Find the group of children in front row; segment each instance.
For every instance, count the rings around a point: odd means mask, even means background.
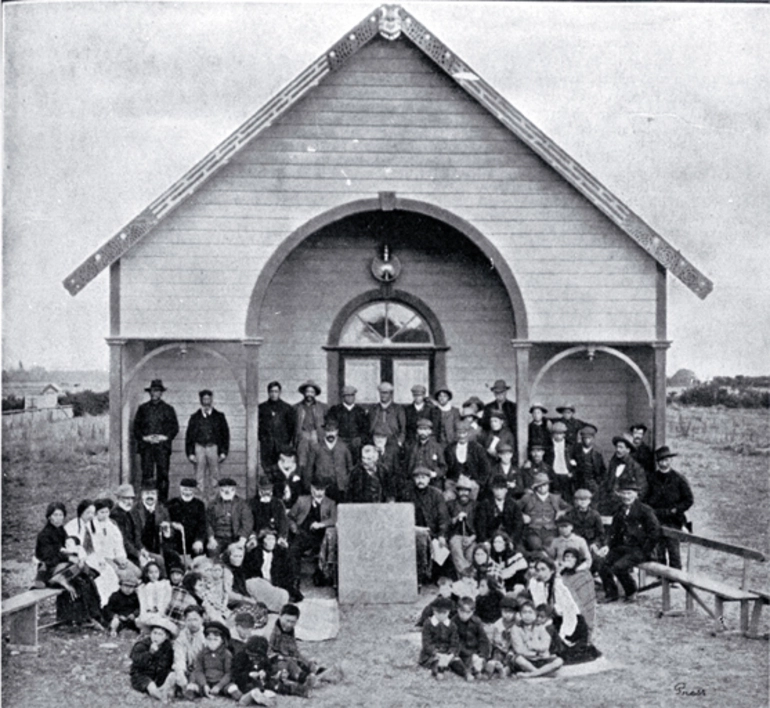
[[[276,695],[292,695],[308,697],[312,688],[322,681],[332,683],[340,679],[337,669],[328,669],[305,657],[299,650],[294,631],[301,612],[296,605],[287,604],[282,607],[269,638],[251,632],[255,622],[249,613],[238,613],[234,634],[224,623],[216,621],[203,622],[203,613],[199,606],[191,605],[184,609],[184,627],[180,630],[176,623],[162,615],[155,615],[146,622],[149,634],[139,639],[132,648],[130,676],[132,687],[165,703],[176,694],[188,700],[218,696],[236,700],[241,705],[274,705]],[[200,644],[190,667],[188,648]]]

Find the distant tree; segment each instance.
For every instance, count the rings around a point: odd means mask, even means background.
[[[105,413],[109,410],[109,391],[97,393],[87,390],[82,392],[66,394],[58,397],[58,403],[61,405],[73,405],[73,416],[76,417],[87,415],[97,416]]]
[[[24,396],[18,397],[14,395],[10,395],[3,398],[2,401],[2,411],[19,410],[23,410],[25,406],[25,400]]]

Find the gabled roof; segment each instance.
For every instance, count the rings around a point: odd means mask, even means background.
[[[443,71],[648,253],[702,299],[713,290],[713,283],[669,243],[525,117],[409,13],[398,5],[383,5],[370,14],[270,100],[257,112],[84,262],[63,281],[65,288],[74,296],[103,270],[116,261],[141,240],[166,216],[197,191],[235,155],[308,93],[327,75],[339,69],[362,47],[379,34],[387,40],[394,40],[404,35]]]

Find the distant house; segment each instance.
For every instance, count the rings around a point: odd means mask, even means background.
[[[455,404],[474,394],[490,399],[489,384],[502,377],[511,384],[510,398],[517,400],[518,457],[525,458],[530,404],[542,400],[551,410],[568,400],[576,404],[578,416],[599,426],[599,446],[608,452],[612,436],[638,420],[650,425],[656,446],[665,438],[667,276],[675,276],[702,299],[713,284],[678,251],[523,115],[404,8],[386,5],[370,14],[67,277],[64,285],[74,296],[106,268],[110,274],[110,465],[115,479],[130,480],[137,467],[129,425],[151,379],[162,378],[183,425],[198,404],[197,391],[205,387],[215,390],[215,405],[227,414],[233,435],[226,470],[252,493],[258,465],[257,413],[268,381],[281,380],[287,400],[298,400],[297,386],[310,377],[320,383],[326,401],[337,403],[343,385],[355,385],[363,402],[375,401],[381,380],[394,383],[397,403],[407,401],[412,384],[453,390]],[[183,429],[174,444],[172,482],[188,473]]]
[[[62,393],[61,389],[53,383],[48,383],[38,394],[27,395],[25,399],[25,410],[37,409],[38,410],[56,408],[58,407],[58,398]]]

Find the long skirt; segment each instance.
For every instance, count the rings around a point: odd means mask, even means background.
[[[57,621],[70,624],[83,624],[92,620],[101,621],[102,616],[101,609],[101,604],[98,591],[94,582],[95,571],[86,566],[78,572],[66,579],[78,595],[74,600],[66,590],[57,597]]]
[[[590,643],[588,626],[583,616],[578,614],[576,630],[566,639],[571,643],[571,647],[562,641],[558,633],[561,625],[561,617],[554,617],[554,632],[551,651],[562,659],[566,665],[573,664],[586,663],[601,657],[601,652]]]

